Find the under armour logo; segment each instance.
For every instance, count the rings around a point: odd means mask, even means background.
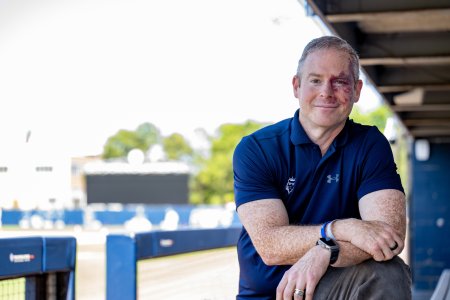
[[[289,195],[292,191],[293,191],[295,183],[295,179],[294,177],[290,177],[288,180],[285,188]]]
[[[330,175],[327,176],[327,183],[331,183],[333,181],[337,182],[335,183],[339,182],[339,174],[335,174],[337,175],[334,177]]]

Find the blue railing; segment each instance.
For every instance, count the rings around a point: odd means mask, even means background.
[[[236,245],[241,230],[241,226],[212,229],[191,229],[172,231],[155,231],[132,234],[112,234],[107,236],[106,255],[107,264],[106,285],[106,295],[108,300],[123,299],[137,299],[137,261],[145,259],[178,254],[210,249],[232,246]]]
[[[76,251],[76,240],[72,237],[23,237],[21,238],[0,238],[0,281],[6,281],[10,279],[25,278],[25,287],[22,288],[22,292],[26,295],[25,299],[48,299],[50,294],[59,299],[65,299],[70,300],[75,299],[75,273]],[[3,291],[0,288],[0,296]]]

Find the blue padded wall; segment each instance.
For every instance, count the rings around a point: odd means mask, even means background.
[[[440,275],[444,268],[450,268],[450,154],[450,143],[430,143],[430,156],[428,160],[424,161],[417,161],[414,151],[411,160],[412,173],[411,171],[412,185],[409,205],[410,229],[410,262],[413,274],[413,284],[415,290],[433,290],[437,283]]]

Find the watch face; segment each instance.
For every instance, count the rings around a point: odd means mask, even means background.
[[[320,238],[320,241],[324,244],[330,247],[337,247],[337,244],[333,241],[335,240],[330,239]]]
[[[334,240],[330,239],[328,240],[324,238],[320,238],[316,243],[322,247],[327,248],[331,253],[330,260],[330,264],[334,264],[337,261],[339,253],[339,247],[335,242]]]

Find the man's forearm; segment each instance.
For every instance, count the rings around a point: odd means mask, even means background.
[[[338,259],[335,264],[331,265],[334,267],[346,267],[358,264],[368,259],[373,258],[369,254],[360,249],[352,244],[348,242],[342,241],[337,241],[339,245],[340,250]]]
[[[289,225],[287,226],[280,226],[276,228],[272,228],[265,233],[259,236],[264,236],[264,240],[256,243],[260,245],[260,254],[267,265],[291,265],[298,261],[303,255],[316,245],[316,241],[320,236],[320,226],[297,226]],[[345,267],[358,264],[373,257],[371,255],[352,244],[348,241],[340,240],[338,237],[337,241],[340,247],[340,251],[337,262],[332,266],[337,267]],[[286,237],[292,237],[287,240]]]
[[[257,250],[264,262],[268,265],[291,265],[298,261],[302,256],[314,246],[320,234],[320,226],[309,226],[287,225],[285,226],[279,226],[268,228],[259,228],[259,230],[264,231],[256,235],[254,235],[253,242]]]
[[[320,230],[320,226],[282,226],[269,233],[273,238],[269,245],[263,246],[262,256],[266,263],[270,265],[291,265],[293,264],[315,245],[318,238],[318,231]],[[373,258],[369,254],[360,249],[349,242],[337,240],[340,250],[337,262],[332,266],[337,267],[345,267],[358,264],[368,259]],[[287,236],[297,236],[288,243],[282,238]],[[268,237],[266,234],[266,240]]]
[[[237,211],[241,221],[251,238],[252,242],[265,264],[270,265],[291,265],[298,261],[305,253],[313,247],[320,236],[320,225],[305,226],[289,224],[289,218],[284,205],[282,201],[278,199],[264,199],[253,201],[239,206]]]

